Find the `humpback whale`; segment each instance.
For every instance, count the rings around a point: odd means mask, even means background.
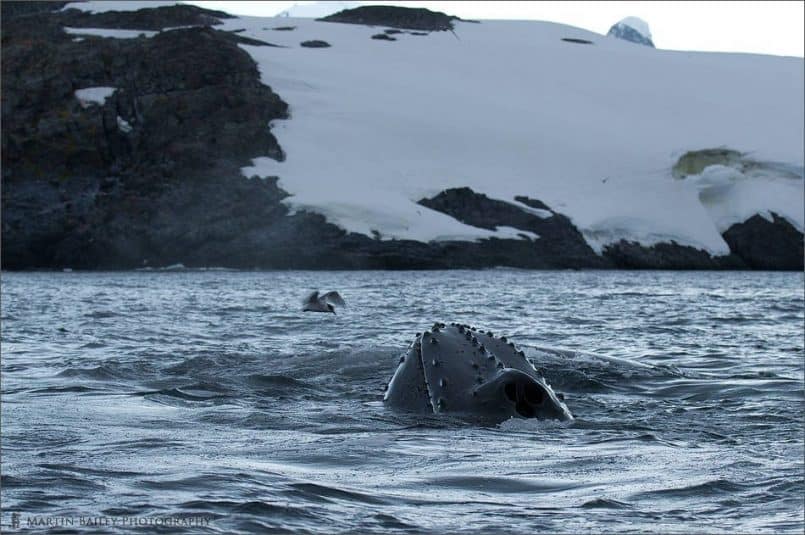
[[[404,354],[400,357],[399,364],[387,387],[384,397],[385,404],[395,410],[436,414],[449,413],[479,416],[502,421],[512,417],[569,420],[574,419],[559,393],[558,396],[539,374],[523,352],[504,336],[496,336],[490,331],[482,331],[468,325],[436,323],[430,330],[418,335]]]

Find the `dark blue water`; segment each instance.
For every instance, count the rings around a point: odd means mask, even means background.
[[[2,527],[6,533],[16,511],[24,529],[28,519],[73,519],[67,530],[98,531],[78,524],[79,517],[107,517],[106,531],[130,531],[111,519],[206,519],[204,525],[187,531],[228,532],[490,532],[803,532],[803,419],[803,274],[795,273],[542,272],[493,270],[436,272],[250,272],[8,273],[2,275]],[[388,412],[381,403],[383,388],[407,343],[436,320],[464,322],[510,336],[533,358],[577,418],[571,423],[513,420],[490,428],[441,417],[414,417]],[[300,301],[310,289],[339,290],[349,305],[337,315],[300,313]],[[157,530],[174,533],[186,528],[162,525]]]

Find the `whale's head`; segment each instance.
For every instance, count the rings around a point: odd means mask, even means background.
[[[403,410],[476,415],[501,421],[512,417],[569,420],[573,418],[563,401],[537,372],[524,353],[503,336],[498,337],[491,332],[480,331],[466,325],[436,323],[430,330],[418,335],[401,359],[399,365],[388,386],[384,400],[391,407]]]

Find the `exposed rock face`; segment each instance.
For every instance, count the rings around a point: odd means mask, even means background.
[[[357,8],[344,10],[317,20],[325,21],[397,28],[426,31],[444,31],[453,29],[452,21],[459,19],[441,12],[436,12],[423,8],[411,8],[391,6],[362,6]]]
[[[65,1],[40,1],[36,2],[24,1],[4,1],[0,3],[0,17],[5,20],[9,20],[15,17],[28,15],[36,13],[50,12],[58,10],[65,6],[69,2]]]
[[[731,250],[744,261],[747,266],[753,269],[776,270],[803,270],[805,254],[803,250],[803,234],[797,230],[786,220],[772,213],[772,222],[759,215],[754,215],[743,223],[732,225],[723,235]]]
[[[287,117],[287,105],[261,81],[255,63],[232,41],[233,36],[204,26],[168,31],[149,38],[119,40],[87,37],[77,42],[59,28],[66,20],[75,25],[76,10],[64,12],[23,14],[3,19],[2,136],[3,189],[2,194],[3,266],[9,268],[40,267],[134,267],[151,258],[160,257],[177,242],[159,241],[163,231],[158,225],[168,211],[181,218],[181,206],[165,206],[174,193],[236,176],[244,183],[233,188],[249,189],[238,169],[260,154],[283,159],[282,149],[267,128],[269,121]],[[73,91],[98,86],[117,88],[104,103],[82,107]],[[206,23],[213,13],[195,8],[178,10]],[[133,13],[102,21],[118,28],[128,26]],[[226,204],[228,192],[221,198],[200,198],[202,207]],[[87,14],[80,14],[89,26],[101,26]],[[167,17],[172,25],[179,19]]]
[[[99,13],[93,13],[72,9],[60,14],[60,21],[67,27],[82,27],[124,29],[149,30],[155,31],[184,26],[205,26],[221,24],[219,19],[232,18],[228,13],[204,9],[190,5],[176,5],[172,6],[163,6],[133,11],[110,11]]]
[[[603,254],[613,262],[618,268],[627,269],[658,269],[681,270],[720,269],[741,269],[746,267],[744,263],[733,255],[729,255],[722,257],[713,257],[705,251],[673,242],[667,243],[659,243],[649,247],[630,241],[621,240],[604,248]]]
[[[583,237],[566,216],[553,212],[546,218],[527,211],[513,204],[499,200],[491,199],[468,188],[447,189],[432,199],[423,199],[418,202],[427,207],[449,215],[466,224],[492,230],[501,225],[536,233],[540,238],[532,242],[524,239],[523,255],[533,267],[607,267],[608,263],[594,252],[585,241]],[[518,196],[519,201],[539,210],[546,211],[550,210],[543,202]]]

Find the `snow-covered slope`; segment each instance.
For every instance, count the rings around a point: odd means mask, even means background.
[[[510,230],[489,231],[465,225],[416,203],[447,188],[467,186],[490,197],[513,202],[517,194],[539,199],[570,218],[596,250],[624,238],[648,245],[672,240],[720,255],[730,252],[721,235],[725,226],[758,213],[776,212],[803,230],[803,59],[737,54],[672,52],[641,47],[568,26],[544,22],[503,21],[455,22],[455,33],[395,34],[396,41],[372,40],[384,28],[287,18],[245,18],[227,19],[219,29],[241,30],[239,35],[271,42],[284,48],[240,45],[257,61],[263,80],[289,103],[291,118],[271,125],[288,158],[283,162],[257,157],[244,175],[278,176],[280,186],[292,195],[283,201],[294,208],[315,211],[348,230],[381,237],[432,240],[512,235]],[[721,147],[744,153],[745,165],[708,168],[680,179],[671,172],[678,160],[690,151]],[[330,48],[304,48],[299,43],[316,39],[329,42]],[[562,41],[568,37],[593,41],[592,46]],[[274,26],[296,26],[294,31],[273,31]]]
[[[673,239],[717,254],[729,251],[719,232],[732,209],[721,205],[716,216],[700,198],[700,188],[691,181],[672,178],[671,167],[687,151],[725,146],[749,154],[757,160],[803,165],[803,60],[762,56],[669,52],[636,47],[563,25],[537,22],[456,23],[456,36],[442,31],[425,36],[401,34],[394,43],[369,39],[379,28],[296,19],[296,32],[264,32],[265,20],[239,19],[226,24],[246,28],[245,36],[262,38],[289,48],[243,47],[258,61],[263,79],[291,105],[291,119],[274,126],[287,155],[287,161],[259,160],[245,174],[278,175],[293,207],[315,210],[347,229],[365,233],[376,230],[385,238],[437,239],[456,232],[415,202],[449,187],[468,186],[493,198],[512,200],[516,194],[531,196],[568,215],[595,247],[624,238],[650,244]],[[803,179],[754,178],[754,193],[735,205],[736,221],[752,211],[777,211],[802,230]],[[322,38],[333,46],[319,51],[298,47],[299,41]],[[594,40],[593,47],[564,42],[563,36]],[[736,176],[729,179],[741,185],[749,178]]]

